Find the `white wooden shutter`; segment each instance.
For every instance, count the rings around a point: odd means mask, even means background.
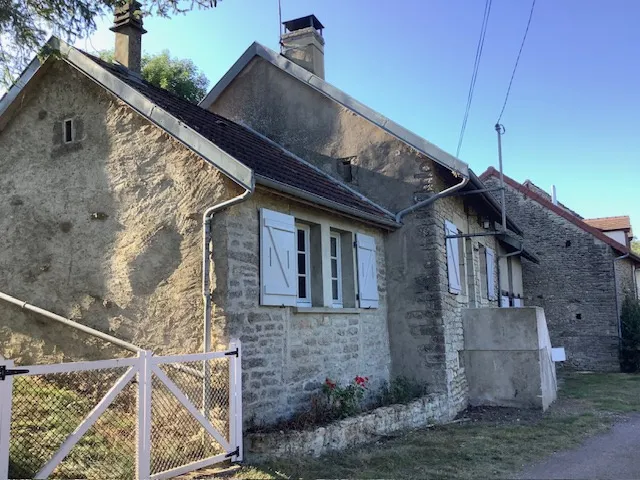
[[[297,297],[296,266],[296,230],[294,217],[281,213],[261,208],[260,213],[261,230],[260,255],[261,305],[295,306]]]
[[[451,293],[458,294],[461,292],[461,287],[460,270],[458,238],[450,238],[446,240],[446,251],[447,261],[449,290]],[[457,227],[451,221],[445,221],[445,235],[457,235],[458,233]]]
[[[356,237],[358,276],[358,295],[360,308],[377,308],[379,299],[377,286],[376,249],[375,239],[373,237],[358,233]]]
[[[486,257],[487,277],[487,291],[489,300],[496,300],[495,281],[494,272],[495,274],[495,251],[487,247],[485,250]]]

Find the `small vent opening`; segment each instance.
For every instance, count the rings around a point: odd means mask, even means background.
[[[70,143],[74,141],[74,128],[73,121],[72,119],[68,119],[64,121],[63,129],[64,143]]]

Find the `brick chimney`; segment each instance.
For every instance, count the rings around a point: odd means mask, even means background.
[[[115,52],[114,59],[120,64],[137,73],[141,72],[141,41],[142,35],[147,32],[143,27],[143,22],[141,12],[141,4],[135,0],[129,0],[124,4],[115,8],[114,25],[109,29],[115,33]]]
[[[314,74],[323,79],[325,78],[324,61],[324,40],[322,36],[322,31],[324,27],[314,15],[310,15],[304,17],[284,22],[285,32],[281,37],[281,53],[287,58]]]

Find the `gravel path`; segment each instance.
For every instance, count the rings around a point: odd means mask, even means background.
[[[517,478],[524,479],[640,479],[640,415],[636,415],[616,425],[607,433],[590,438],[579,448],[555,454],[543,461],[527,468],[519,474]]]

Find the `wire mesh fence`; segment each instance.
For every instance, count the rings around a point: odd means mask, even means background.
[[[132,377],[99,416],[90,414],[134,363],[127,366],[118,366],[59,373],[33,373],[17,376],[13,380],[9,454],[9,478],[33,478],[55,455],[68,438],[78,438],[77,429],[89,417],[98,419],[78,440],[51,473],[50,478],[131,479],[136,477],[137,437],[140,428],[139,389],[135,370],[128,373]],[[229,445],[225,447],[200,423],[171,389],[159,376],[162,372],[181,397],[207,420],[226,444],[231,443],[230,367],[231,357],[220,355],[206,360],[160,363],[147,371],[151,373],[151,388],[146,390],[151,397],[150,428],[149,466],[151,474],[161,473],[226,453]]]
[[[152,380],[151,423],[151,474],[160,473],[225,452],[224,448],[212,437],[158,378],[154,376]],[[164,364],[158,366],[186,397],[195,408],[201,412],[227,442],[230,437],[229,398],[229,357],[210,360]],[[204,382],[205,377],[210,382]]]
[[[9,478],[33,478],[58,450],[63,443],[76,429],[127,369],[126,367],[16,377],[13,382],[13,397],[10,429]],[[136,385],[131,380],[110,405],[52,473],[51,478],[111,478],[126,479],[135,477],[136,399]]]

